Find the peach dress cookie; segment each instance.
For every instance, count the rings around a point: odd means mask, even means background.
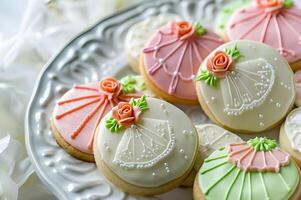
[[[200,104],[211,120],[222,126],[235,132],[248,133],[258,133],[274,127],[281,122],[293,106],[295,98],[295,91],[294,86],[293,73],[288,63],[276,50],[269,46],[255,41],[242,40],[227,43],[219,47],[210,54],[201,65],[196,81],[196,86]]]
[[[281,148],[282,148],[288,152],[294,159],[301,168],[301,109],[300,107],[291,111],[288,115],[280,130],[280,134],[279,139]]]
[[[205,160],[195,180],[193,191],[195,200],[225,200],[229,199],[257,200],[298,200],[301,198],[300,175],[300,170],[292,159],[288,153],[277,147],[276,141],[265,138],[257,138],[257,137],[246,142],[230,144],[215,151]]]
[[[210,30],[206,29],[199,23],[192,24],[186,21],[180,21],[176,22],[172,22],[158,30],[144,49],[140,62],[141,72],[144,76],[147,87],[155,94],[172,103],[187,104],[197,104],[197,97],[194,84],[194,79],[200,64],[207,55],[214,49],[223,43],[223,40]]]
[[[109,112],[102,121],[95,136],[94,149],[96,163],[99,169],[102,173],[110,182],[123,191],[131,194],[144,195],[154,195],[164,193],[177,187],[183,183],[193,168],[198,150],[198,137],[194,125],[186,114],[175,106],[159,99],[142,96],[140,99],[135,99],[127,103],[120,103]]]
[[[112,77],[106,77],[97,83],[90,83],[83,85],[76,85],[62,96],[55,106],[52,119],[52,129],[55,137],[59,145],[63,147],[69,154],[79,159],[90,162],[94,162],[93,147],[93,140],[95,129],[100,122],[104,115],[120,102],[127,102],[131,100],[131,98],[139,98],[142,94],[143,82],[140,76],[128,76],[119,81]]]
[[[196,161],[195,166],[195,170],[198,171],[202,164],[205,158],[206,158],[212,153],[216,150],[223,146],[225,146],[231,143],[236,143],[244,141],[239,137],[239,136],[216,125],[212,124],[204,124],[200,125],[195,126],[197,130],[199,138],[200,145],[199,146],[199,154]]]
[[[135,24],[131,26],[126,35],[125,44],[125,51],[127,55],[130,67],[137,73],[140,73],[139,66],[139,61],[141,54],[141,52],[143,48],[154,33],[161,27],[165,25],[169,22],[174,20],[179,19],[179,16],[175,14],[167,13],[163,13],[155,16],[151,16],[147,18],[142,21]]]
[[[300,69],[301,67],[301,9],[297,8],[292,0],[254,0],[254,5],[240,9],[233,14],[227,25],[227,36],[230,41],[245,39],[253,40],[265,43],[275,48],[280,54],[284,56],[291,65],[293,70]]]

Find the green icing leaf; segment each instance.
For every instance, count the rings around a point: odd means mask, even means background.
[[[232,57],[234,61],[235,61],[241,57],[242,56],[239,51],[236,44],[230,47],[225,49],[225,51],[228,55]]]
[[[284,0],[283,5],[284,8],[291,8],[292,7],[294,3],[293,0]]]
[[[124,127],[119,125],[116,119],[112,117],[110,117],[110,118],[106,120],[106,128],[107,128],[112,132],[117,132],[121,131]]]
[[[140,108],[141,112],[143,112],[149,109],[148,106],[146,99],[146,97],[144,94],[141,98],[137,99],[132,98],[130,102],[131,105],[134,106],[138,106]]]
[[[212,87],[216,88],[217,87],[217,83],[219,80],[219,78],[214,76],[215,75],[212,75],[209,71],[203,70],[200,75],[199,74],[196,78],[196,81],[201,81],[201,80],[205,81],[205,83]]]
[[[196,22],[194,26],[195,26],[196,34],[196,35],[200,36],[204,35],[207,31],[199,22]]]
[[[123,94],[134,93],[135,91],[136,80],[132,77],[134,76],[129,75],[125,77],[120,80],[120,81],[122,85],[122,92]]]
[[[146,86],[144,82],[139,86],[139,87],[141,91],[142,91],[146,90]]]
[[[257,137],[253,139],[249,139],[248,144],[251,146],[257,151],[270,151],[274,149],[277,145],[277,144],[275,140],[268,139],[265,137]]]

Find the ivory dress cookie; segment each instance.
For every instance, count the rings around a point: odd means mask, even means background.
[[[206,158],[216,150],[231,143],[236,143],[244,141],[240,138],[240,137],[233,133],[229,132],[229,131],[222,128],[213,124],[204,124],[200,125],[195,126],[197,130],[199,138],[199,152],[194,169],[198,171],[202,164],[205,158]]]
[[[254,5],[237,10],[231,18],[227,26],[227,34],[229,41],[234,40],[249,39],[265,43],[273,47],[288,60],[293,70],[301,68],[301,9],[299,9],[294,5],[293,0],[254,0]]]
[[[178,22],[172,22],[160,29],[153,37],[147,45],[143,52],[140,63],[141,71],[144,77],[147,87],[155,94],[170,102],[182,104],[197,104],[197,97],[194,84],[194,79],[200,64],[207,55],[214,49],[223,43],[223,42],[216,34],[197,23],[194,25],[186,21],[180,21]]]
[[[234,200],[290,200],[297,200],[301,198],[300,175],[299,169],[291,158],[289,154],[276,147],[276,141],[263,138],[254,138],[247,142],[229,144],[226,148],[224,147],[217,150],[206,159],[196,178],[193,191],[195,200],[225,200],[229,199]]]
[[[280,130],[279,140],[281,148],[288,152],[294,159],[301,168],[301,108],[296,108],[288,114],[288,115]]]
[[[161,27],[165,25],[169,22],[180,18],[177,14],[163,13],[162,14],[155,16],[151,16],[142,21],[137,23],[130,27],[130,28],[127,33],[125,41],[125,51],[127,55],[130,66],[136,73],[140,73],[139,66],[139,59],[143,48],[154,33]]]
[[[212,52],[201,65],[196,81],[196,88],[200,103],[211,120],[228,129],[243,133],[253,133],[260,132],[273,127],[280,123],[292,107],[294,103],[295,94],[293,76],[293,72],[285,59],[275,50],[269,46],[258,42],[244,40],[240,41],[234,41],[221,46]]]
[[[245,6],[249,5],[252,1],[253,0],[236,0],[234,1],[230,1],[229,3],[222,7],[222,8],[218,13],[215,21],[215,25],[214,29],[217,34],[221,37],[225,39],[227,39],[226,34],[226,27],[229,20],[235,11]]]
[[[126,101],[130,101],[131,98],[137,98],[142,95],[143,83],[141,76],[128,76],[119,81],[111,77],[107,77],[96,83],[91,83],[83,85],[77,85],[65,93],[58,102],[54,108],[52,120],[52,129],[58,144],[64,148],[66,152],[79,159],[86,161],[92,162],[94,161],[93,150],[93,138],[95,129],[105,114],[120,102]]]
[[[94,149],[96,163],[101,172],[116,186],[127,193],[142,195],[153,195],[162,193],[173,189],[183,183],[183,182],[193,168],[197,153],[198,147],[198,137],[195,129],[190,119],[178,108],[162,100],[143,96],[128,103],[119,103],[112,111],[108,113],[100,124],[95,138]]]
[[[295,87],[296,94],[295,105],[299,107],[300,105],[301,107],[301,70],[297,70],[299,71],[296,71],[294,75]]]

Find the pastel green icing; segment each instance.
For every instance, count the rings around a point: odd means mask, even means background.
[[[247,0],[237,0],[233,1],[230,1],[232,2],[224,6],[218,14],[215,23],[215,30],[219,36],[223,37],[225,36],[225,31],[226,25],[228,22],[233,13],[240,8],[248,5],[253,1]]]
[[[144,94],[141,98],[137,99],[131,99],[130,104],[133,106],[138,106],[140,108],[141,112],[143,112],[149,109],[146,99],[146,97]]]
[[[133,93],[137,90],[135,90],[136,83],[136,79],[131,75],[129,75],[125,77],[120,80],[120,81],[122,85],[122,93],[124,94]]]
[[[235,62],[237,60],[242,56],[239,51],[236,44],[234,45],[233,45],[230,47],[225,49],[226,54],[232,57],[232,58]]]
[[[279,173],[269,172],[249,172],[241,170],[234,165],[228,162],[227,153],[227,149],[223,148],[211,154],[205,161],[198,174],[198,182],[201,190],[205,196],[205,200],[227,200],[225,199],[238,200],[242,199],[247,200],[288,200],[294,192],[299,182],[299,176],[297,168],[293,162],[286,166],[281,168]]]
[[[249,140],[248,143],[251,146],[257,151],[270,151],[274,149],[277,145],[276,141],[274,140],[263,137],[256,137],[254,138]]]
[[[108,128],[111,132],[116,133],[124,129],[124,127],[118,124],[118,122],[115,118],[111,117],[110,118],[106,120],[106,128]]]
[[[201,81],[201,80],[205,81],[206,84],[212,87],[216,88],[217,86],[217,84],[219,80],[219,78],[213,75],[208,71],[206,70],[202,70],[202,72],[196,77],[196,81]]]

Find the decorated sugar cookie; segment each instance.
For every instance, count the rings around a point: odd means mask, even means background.
[[[120,102],[127,102],[134,98],[138,98],[142,95],[142,91],[144,88],[144,84],[140,76],[127,76],[119,81],[112,77],[106,77],[97,83],[90,83],[83,85],[76,85],[62,96],[54,108],[52,120],[52,129],[55,137],[59,145],[63,147],[68,153],[81,160],[92,162],[94,161],[93,150],[93,138],[96,127],[100,122],[104,115]]]
[[[286,60],[275,50],[269,46],[258,42],[243,40],[241,41],[234,41],[221,46],[212,52],[201,65],[196,81],[196,88],[200,103],[211,120],[231,130],[248,133],[260,132],[273,127],[279,123],[286,115],[293,105],[295,96],[294,84],[292,71]]]
[[[295,85],[296,94],[295,105],[299,107],[300,105],[301,107],[301,70],[297,70],[299,71],[296,71],[294,75]]]
[[[215,22],[215,27],[214,29],[217,34],[221,37],[226,39],[226,27],[229,20],[235,11],[245,6],[247,6],[253,1],[251,0],[234,0],[236,1],[231,1],[223,7],[222,8],[218,13]]]
[[[162,193],[181,185],[192,169],[195,161],[198,149],[198,137],[195,129],[190,119],[180,110],[176,107],[162,100],[143,96],[139,99],[135,99],[127,103],[120,103],[107,114],[100,124],[95,138],[94,149],[96,164],[103,174],[116,186],[122,190],[131,194],[148,195],[153,195]]]
[[[194,84],[194,79],[200,64],[207,55],[214,49],[224,42],[215,34],[211,31],[205,28],[199,23],[192,24],[192,23],[185,21],[180,21],[176,22],[172,22],[160,29],[153,37],[143,50],[140,66],[146,82],[146,86],[155,94],[173,103],[188,104],[197,104],[197,97]]]
[[[227,26],[227,36],[230,41],[235,40],[249,39],[265,43],[273,47],[288,60],[293,70],[300,69],[301,65],[301,10],[296,7],[293,0],[254,0],[254,4],[236,11],[231,18]]]
[[[279,139],[281,148],[288,152],[294,159],[301,168],[301,108],[297,108],[293,110],[292,110],[288,115],[280,130],[280,132]]]
[[[198,133],[200,146],[199,144],[199,154],[196,161],[195,165],[195,169],[198,171],[202,164],[205,158],[206,158],[212,153],[219,148],[228,145],[226,144],[242,142],[242,139],[238,136],[220,127],[213,124],[204,124],[202,125],[197,125],[196,128]]]
[[[293,160],[290,157],[290,155],[277,147],[276,141],[265,138],[255,138],[246,142],[230,144],[217,150],[210,155],[204,162],[196,177],[193,191],[195,200],[228,200],[240,199],[247,200],[297,200],[301,198],[300,175],[300,171]]]
[[[151,16],[142,21],[137,23],[130,27],[130,28],[127,33],[125,41],[125,49],[128,59],[130,66],[135,72],[139,73],[139,61],[141,53],[141,52],[143,48],[154,33],[161,27],[167,24],[168,22],[173,21],[179,18],[179,16],[174,14],[166,13],[162,13],[162,14],[155,16]]]

